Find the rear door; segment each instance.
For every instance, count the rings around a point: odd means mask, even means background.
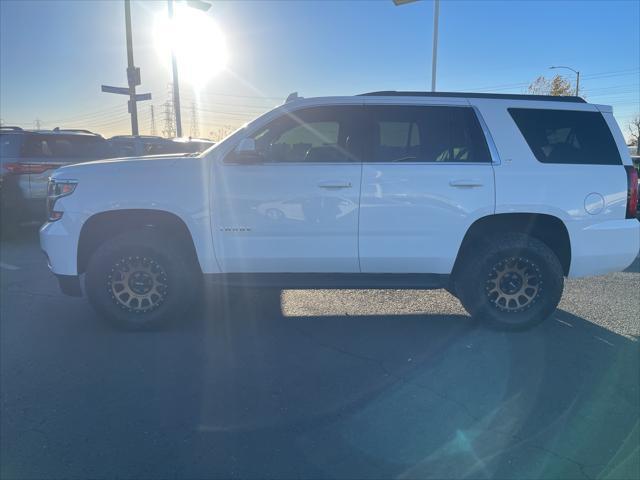
[[[494,181],[491,155],[479,121],[473,108],[465,104],[456,105],[366,105],[368,145],[363,156],[363,173],[360,209],[359,246],[361,272],[368,273],[450,273],[462,240],[469,226],[477,219],[494,211]]]

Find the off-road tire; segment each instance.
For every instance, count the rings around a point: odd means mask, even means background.
[[[193,259],[188,255],[186,247],[168,232],[149,228],[124,233],[104,242],[90,258],[86,271],[85,286],[88,297],[92,305],[102,318],[117,328],[127,330],[154,330],[176,320],[192,306],[194,297],[199,290],[201,277]],[[133,275],[140,275],[145,278],[136,284]],[[130,298],[126,304],[127,295],[122,294],[126,288]],[[147,289],[149,282],[152,286]]]
[[[561,298],[564,285],[563,269],[556,255],[546,244],[528,235],[516,233],[507,233],[488,236],[474,246],[474,250],[466,253],[464,263],[456,274],[455,283],[455,291],[463,306],[472,317],[483,322],[492,328],[515,331],[528,329],[544,321],[554,312]]]

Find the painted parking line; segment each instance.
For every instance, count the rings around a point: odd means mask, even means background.
[[[11,264],[3,263],[5,262],[0,262],[0,268],[8,270],[20,270],[20,267]]]
[[[608,341],[601,337],[594,335],[594,338],[610,346],[614,347],[615,345],[612,343]]]
[[[573,328],[573,325],[570,323],[560,319],[556,318],[555,319],[556,321],[569,327]]]

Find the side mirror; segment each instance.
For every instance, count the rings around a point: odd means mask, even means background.
[[[255,139],[251,138],[243,138],[234,150],[232,158],[234,163],[258,163],[262,161],[261,157],[259,153],[256,149]]]
[[[256,146],[254,138],[243,138],[237,146],[235,150],[236,154],[251,153],[256,153]]]

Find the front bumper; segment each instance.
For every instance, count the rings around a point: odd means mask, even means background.
[[[58,275],[75,276],[79,275],[77,263],[78,242],[82,225],[84,222],[84,217],[66,211],[59,221],[45,223],[40,229],[39,234],[41,247],[48,259],[50,269],[53,273]]]

